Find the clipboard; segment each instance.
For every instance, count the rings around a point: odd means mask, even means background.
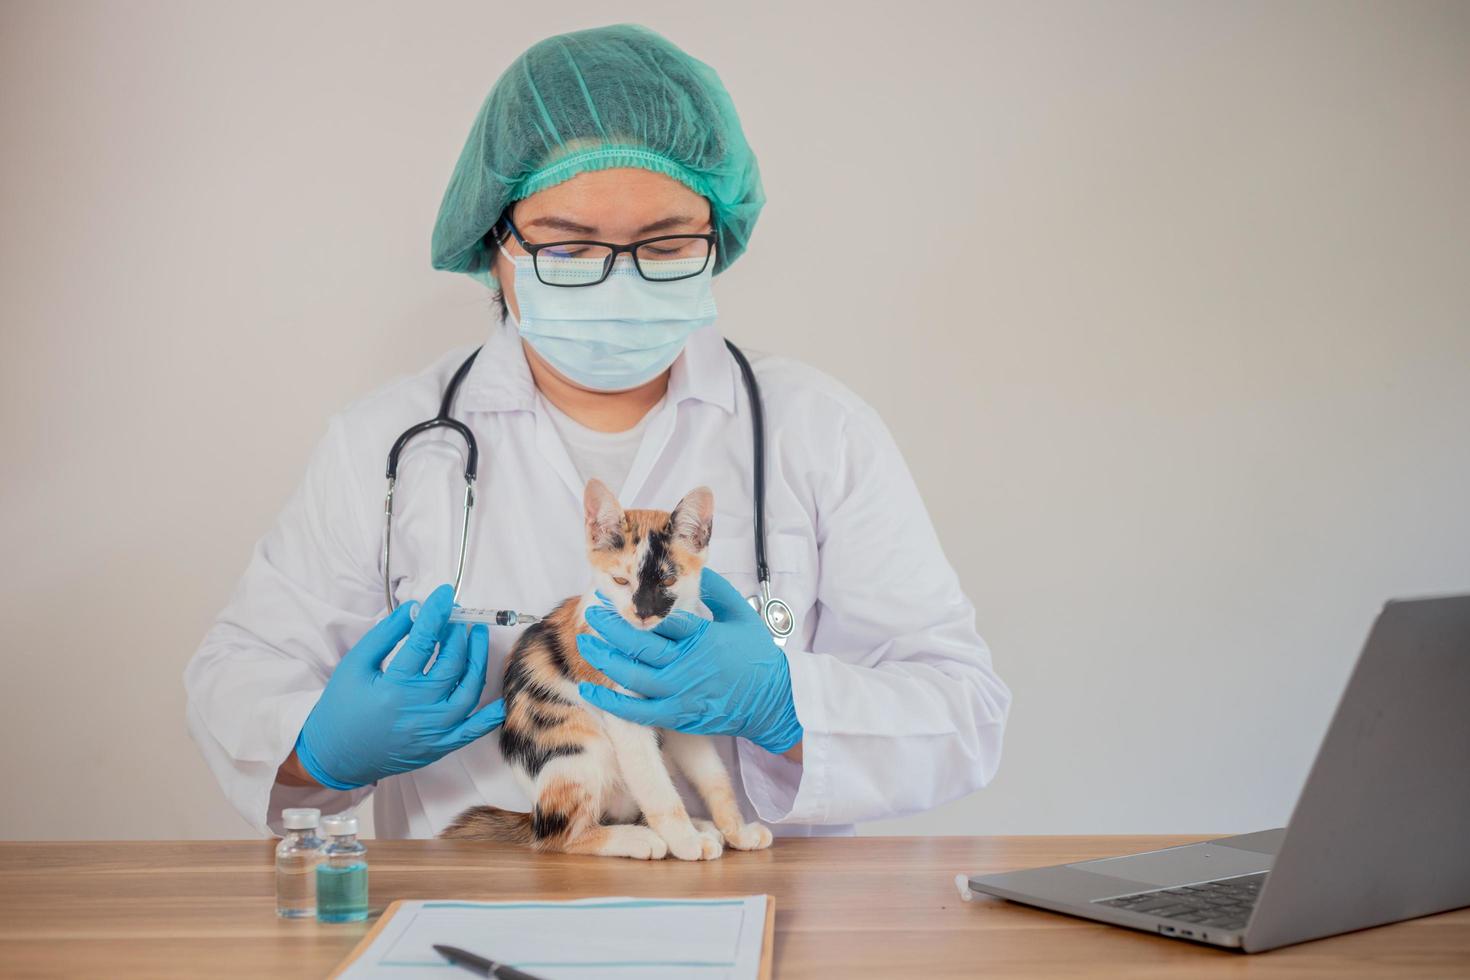
[[[329,980],[335,980],[340,977],[373,946],[385,928],[401,910],[405,903],[402,899],[391,902],[368,931],[329,975]],[[762,980],[772,980],[774,956],[774,920],[776,900],[774,895],[765,893],[765,919],[763,927],[758,978]],[[723,896],[700,896],[706,899],[715,899]]]

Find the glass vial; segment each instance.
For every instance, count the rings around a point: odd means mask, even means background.
[[[316,868],[317,919],[324,922],[344,922],[365,920],[368,915],[368,869],[365,846],[357,840],[358,819],[350,814],[340,814],[323,818],[322,827],[328,839]]]
[[[316,913],[316,890],[315,873],[323,842],[317,834],[320,811],[313,808],[294,808],[281,811],[286,835],[276,847],[276,880],[277,916],[289,918],[313,917]]]

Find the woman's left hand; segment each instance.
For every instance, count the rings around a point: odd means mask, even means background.
[[[618,684],[645,697],[632,697],[586,681],[579,685],[581,696],[590,704],[632,722],[696,734],[741,736],[775,754],[785,753],[801,742],[804,733],[795,711],[788,664],[784,651],[774,642],[761,617],[726,579],[707,567],[701,573],[701,598],[715,617],[711,621],[684,611],[675,612],[650,630],[638,630],[609,607],[588,606],[584,618],[597,633],[577,635],[578,650],[587,662]]]

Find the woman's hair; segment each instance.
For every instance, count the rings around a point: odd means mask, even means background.
[[[501,216],[486,233],[482,241],[487,255],[498,255],[499,248],[504,236],[500,233],[505,215],[504,211]],[[503,285],[498,285],[491,296],[491,302],[496,306],[499,322],[503,324],[507,321],[509,313]]]

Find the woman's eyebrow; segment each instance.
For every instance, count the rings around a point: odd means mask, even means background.
[[[682,227],[700,220],[692,216],[676,215],[667,217],[644,226],[638,230],[639,235]]]
[[[526,223],[525,227],[529,228],[538,226],[588,235],[595,233],[598,229],[555,215],[538,217]]]
[[[525,228],[538,227],[547,228],[585,235],[593,235],[598,231],[597,227],[583,224],[561,216],[549,215],[533,219],[526,223]],[[701,219],[686,215],[672,215],[646,225],[639,229],[637,234],[642,235],[685,226]]]

